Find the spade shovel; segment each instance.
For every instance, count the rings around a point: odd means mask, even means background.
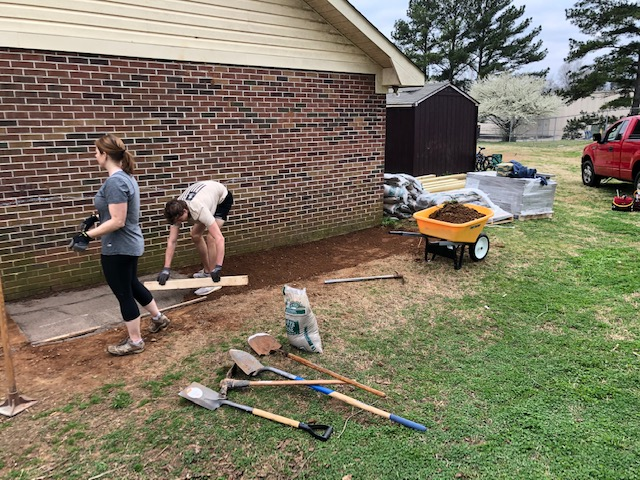
[[[282,345],[272,336],[266,333],[256,333],[248,338],[248,342],[252,349],[259,355],[267,355],[274,351],[278,352],[291,359],[297,362],[350,384],[369,392],[382,397],[386,397],[385,393],[363,384],[313,363],[301,357],[282,350]]]
[[[425,426],[390,413],[359,401],[351,397],[322,386],[312,385],[308,387],[310,388],[354,406],[399,423],[407,427],[422,431],[426,430]],[[244,373],[251,376],[254,376],[263,371],[270,371],[286,378],[293,380],[304,380],[304,378],[295,375],[272,367],[265,367],[254,357],[250,354],[241,350],[231,349],[229,352],[233,360]]]
[[[216,392],[196,382],[193,382],[179,393],[180,396],[210,410],[215,410],[224,404],[232,407],[252,414],[264,418],[306,431],[315,438],[322,441],[327,441],[334,430],[331,426],[304,423],[262,410],[233,402],[222,397]]]

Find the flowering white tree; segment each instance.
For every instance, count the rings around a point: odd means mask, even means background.
[[[493,123],[500,129],[504,141],[511,141],[513,135],[518,127],[532,123],[539,117],[547,117],[555,113],[563,103],[560,97],[552,93],[545,93],[545,79],[530,75],[515,75],[508,73],[503,73],[498,75],[491,76],[473,85],[470,91],[470,95],[479,102],[479,115],[481,119]]]

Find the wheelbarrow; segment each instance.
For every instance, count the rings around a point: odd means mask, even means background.
[[[444,205],[441,204],[412,214],[417,222],[419,232],[397,231],[392,231],[388,233],[405,236],[420,237],[425,238],[425,261],[432,261],[438,255],[453,259],[454,263],[454,269],[459,270],[462,266],[465,249],[468,246],[469,256],[474,261],[481,261],[487,256],[490,246],[489,238],[482,231],[487,222],[493,215],[493,211],[489,208],[472,204],[464,204],[465,207],[472,208],[484,216],[468,222],[458,224],[437,220],[429,217]],[[428,254],[433,254],[430,260]]]

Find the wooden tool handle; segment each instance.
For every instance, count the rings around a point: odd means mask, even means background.
[[[249,381],[248,384],[250,386],[284,386],[307,385],[332,385],[343,384],[347,383],[341,380],[336,379],[334,380],[282,380],[260,381]]]
[[[296,428],[299,428],[300,422],[275,414],[262,410],[253,407],[251,413],[258,416]]]
[[[355,386],[369,392],[381,397],[386,397],[385,393],[360,383],[355,380],[350,379],[311,362],[303,358],[293,354],[285,352],[285,355],[289,358],[302,364],[309,367],[343,381],[344,382]]]
[[[335,391],[328,395],[351,405],[362,409],[383,417],[395,422],[416,430],[423,431],[428,430],[425,426],[404,418],[390,413],[364,403],[358,400]]]

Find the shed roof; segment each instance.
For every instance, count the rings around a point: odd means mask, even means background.
[[[316,71],[375,74],[377,93],[386,93],[391,86],[415,86],[424,84],[424,75],[402,52],[346,0],[199,0],[129,0],[125,3],[93,0],[31,0],[24,2],[0,0],[0,47],[72,52],[261,67],[289,68]]]
[[[427,99],[448,88],[452,89],[468,99],[477,105],[479,103],[467,94],[449,82],[439,82],[435,83],[428,83],[419,88],[412,87],[406,88],[400,88],[397,93],[387,93],[387,107],[414,107]]]

